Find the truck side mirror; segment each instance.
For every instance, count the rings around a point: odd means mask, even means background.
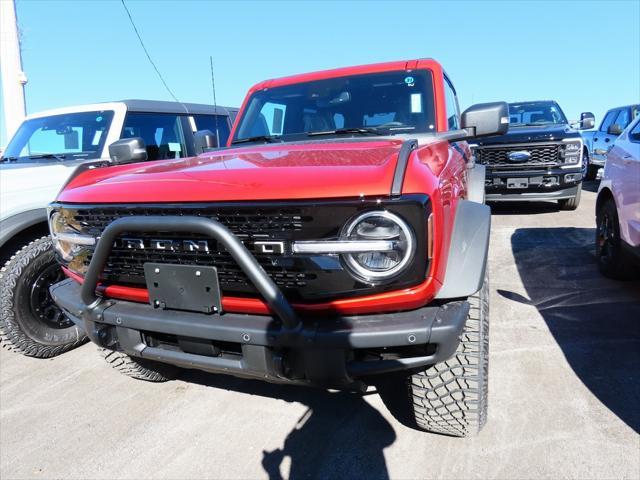
[[[109,156],[114,164],[122,164],[146,161],[148,157],[144,141],[139,137],[135,137],[118,140],[109,145]]]
[[[593,128],[595,125],[595,117],[593,113],[591,112],[582,112],[580,118],[580,129],[584,129],[585,130]]]
[[[509,122],[509,110],[507,102],[493,102],[489,103],[477,104],[470,107],[462,113],[461,120],[461,128],[467,131],[467,138],[475,138],[494,135],[501,135],[507,133]]]
[[[195,148],[196,154],[204,153],[209,149],[213,149],[218,148],[218,143],[217,138],[215,134],[209,130],[202,130],[194,132],[194,138]]]
[[[609,126],[607,133],[610,135],[618,136],[622,133],[623,129],[620,125],[616,124],[613,124]]]

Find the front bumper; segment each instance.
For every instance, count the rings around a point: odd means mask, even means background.
[[[227,313],[213,314],[155,309],[151,305],[117,300],[104,300],[92,307],[81,302],[81,285],[70,279],[51,286],[52,297],[72,321],[85,330],[91,340],[102,347],[121,350],[128,354],[185,367],[246,377],[253,377],[275,382],[306,383],[337,386],[344,386],[363,376],[424,367],[446,360],[455,353],[469,310],[467,301],[456,301],[437,306],[429,306],[413,311],[374,315],[302,318],[298,327],[292,330],[283,328],[282,322],[272,316]],[[161,345],[150,342],[154,338],[163,338]],[[222,354],[214,354],[221,345]]]
[[[70,279],[51,286],[52,297],[74,322],[82,327],[93,342],[103,347],[120,350],[130,355],[185,367],[262,379],[275,382],[315,384],[327,386],[344,387],[365,376],[403,370],[421,369],[449,358],[456,352],[469,309],[467,301],[456,301],[398,313],[351,316],[299,317],[277,287],[239,240],[226,227],[214,220],[197,217],[139,217],[131,216],[114,221],[104,230],[96,248],[82,286]],[[127,232],[158,230],[188,232],[209,235],[223,245],[254,284],[273,312],[273,316],[226,313],[203,313],[155,308],[151,305],[103,298],[95,295],[98,280],[118,235]]]
[[[485,194],[486,201],[533,201],[556,200],[573,198],[577,193],[579,186],[582,181],[582,173],[580,165],[573,168],[550,168],[542,170],[525,169],[508,171],[486,167]]]

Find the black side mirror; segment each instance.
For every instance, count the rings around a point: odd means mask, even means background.
[[[194,132],[194,138],[195,148],[196,154],[204,153],[209,149],[213,149],[218,148],[218,143],[217,138],[215,134],[209,130],[202,130]]]
[[[113,163],[118,164],[141,162],[146,161],[148,157],[144,141],[139,137],[117,140],[109,145],[109,154]]]
[[[491,103],[477,104],[470,107],[461,114],[461,128],[467,131],[467,138],[475,138],[494,135],[501,135],[507,133],[509,124],[509,110],[507,102],[493,102]]]
[[[609,135],[613,135],[618,136],[622,133],[623,129],[620,125],[616,124],[611,124],[613,125],[610,125],[607,132]]]
[[[590,129],[594,127],[595,125],[595,117],[593,113],[591,112],[582,112],[580,118],[580,129]]]

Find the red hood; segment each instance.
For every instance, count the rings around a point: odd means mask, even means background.
[[[344,143],[329,143],[325,142],[294,144],[263,145],[223,150],[191,158],[111,167],[92,170],[78,176],[58,195],[58,201],[74,203],[120,203],[273,200],[353,197],[362,194],[366,196],[389,195],[398,152],[402,142],[398,140],[376,140]]]

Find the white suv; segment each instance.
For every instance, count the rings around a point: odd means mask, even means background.
[[[63,108],[30,115],[17,130],[0,159],[0,265],[5,265],[0,272],[0,342],[2,346],[34,357],[50,357],[68,350],[84,341],[84,334],[68,320],[51,299],[48,287],[62,278],[62,273],[55,261],[48,230],[46,208],[78,166],[89,166],[93,162],[109,161],[108,146],[120,138],[141,137],[146,145],[148,161],[194,156],[198,154],[194,132],[206,130],[216,133],[217,146],[226,143],[237,109],[196,104],[141,100],[126,100]]]
[[[596,206],[596,252],[600,271],[605,275],[613,278],[624,279],[640,276],[640,115],[623,131],[607,154],[603,176],[599,188]]]

